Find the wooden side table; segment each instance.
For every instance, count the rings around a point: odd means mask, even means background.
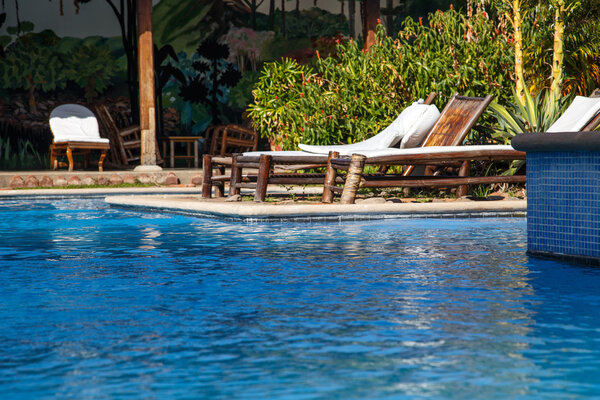
[[[175,168],[175,158],[186,159],[189,166],[189,161],[194,160],[194,168],[199,168],[199,147],[198,140],[202,137],[198,136],[170,136],[168,137],[162,137],[163,159],[167,160],[167,142],[169,145],[169,149],[170,153],[169,157],[170,161],[170,167]],[[175,155],[175,143],[186,143],[186,155]],[[193,156],[192,153],[192,146],[193,148]]]

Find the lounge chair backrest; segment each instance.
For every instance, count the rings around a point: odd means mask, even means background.
[[[446,105],[437,121],[421,145],[422,147],[429,146],[454,146],[461,145],[464,140],[483,112],[493,99],[493,96],[479,97],[466,97],[455,94]]]
[[[588,129],[585,128],[593,121],[600,111],[600,98],[595,98],[580,96],[575,96],[572,102],[566,110],[562,114],[545,132],[576,132]]]
[[[597,113],[594,118],[590,121],[588,123],[582,130],[583,131],[591,131],[596,129],[600,124],[600,113]],[[600,96],[600,89],[596,89],[590,94],[589,98],[599,98]]]
[[[98,122],[92,111],[85,107],[77,104],[65,104],[55,108],[51,113],[49,122],[55,143],[71,141],[75,141],[92,142],[97,141],[104,142],[105,140],[100,137]]]

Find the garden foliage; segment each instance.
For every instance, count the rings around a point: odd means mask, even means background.
[[[319,58],[314,67],[304,66],[288,59],[266,64],[254,92],[254,103],[249,106],[249,114],[260,133],[285,149],[295,149],[298,143],[321,144],[348,143],[363,140],[378,132],[390,123],[405,106],[433,91],[440,93],[437,103],[442,106],[455,91],[465,95],[480,96],[490,94],[499,99],[509,99],[512,84],[510,74],[513,68],[513,51],[508,33],[500,28],[484,11],[468,19],[462,14],[452,9],[444,12],[439,11],[429,16],[429,25],[407,18],[401,31],[394,37],[387,36],[380,25],[378,32],[378,43],[365,53],[353,40],[338,43],[335,55]]]
[[[107,89],[118,72],[117,64],[108,47],[91,44],[80,44],[65,52],[61,51],[59,44],[60,40],[50,29],[37,33],[27,33],[17,38],[6,48],[4,57],[0,59],[0,84],[3,89],[25,90],[29,94],[29,108],[35,112],[36,108],[36,93],[41,92],[47,92],[65,88],[69,80],[84,91],[86,99],[90,102],[96,96]]]

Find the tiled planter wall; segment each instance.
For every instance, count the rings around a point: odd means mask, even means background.
[[[600,149],[595,142],[600,142],[600,132],[594,132],[590,143],[575,143],[574,138],[581,142],[581,133],[560,134],[565,143],[538,143],[550,134],[542,133],[524,135],[513,140],[514,147],[527,152],[527,186],[528,250],[530,254],[576,259],[587,262],[600,263]],[[554,133],[551,141],[557,141],[560,137]]]

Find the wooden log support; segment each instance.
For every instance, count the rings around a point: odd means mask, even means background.
[[[212,194],[212,155],[203,155],[203,167],[202,190],[202,198],[210,198]]]
[[[232,158],[231,175],[229,193],[230,196],[236,195],[240,194],[240,189],[239,185],[241,182],[241,174],[242,170],[237,164],[237,154],[233,154]]]
[[[337,169],[332,166],[331,161],[334,158],[339,158],[339,152],[329,152],[324,184],[322,199],[323,203],[333,203],[333,192],[331,188],[333,185],[334,187],[337,175]]]
[[[141,165],[148,166],[156,166],[156,132],[154,71],[153,48],[152,17],[152,0],[138,0],[137,9],[138,30],[139,34],[138,43],[138,59],[139,81],[140,109],[141,147]]]
[[[258,174],[255,194],[254,199],[255,202],[264,202],[266,195],[268,180],[271,168],[272,156],[264,154],[260,156],[259,163],[259,170]]]
[[[353,154],[350,163],[344,187],[342,194],[340,204],[354,204],[356,193],[360,186],[363,170],[366,158],[364,155],[357,154]]]
[[[470,162],[468,161],[464,161],[461,166],[458,173],[459,177],[467,177],[469,176],[470,168]],[[468,185],[461,185],[457,187],[456,193],[456,197],[462,197],[467,195],[468,189]]]
[[[224,197],[224,182],[222,181],[215,181],[213,178],[212,183],[215,188],[215,196],[220,198]],[[219,175],[225,175],[225,169],[226,169],[224,165],[218,164],[220,165],[216,165],[216,168],[219,173]]]

